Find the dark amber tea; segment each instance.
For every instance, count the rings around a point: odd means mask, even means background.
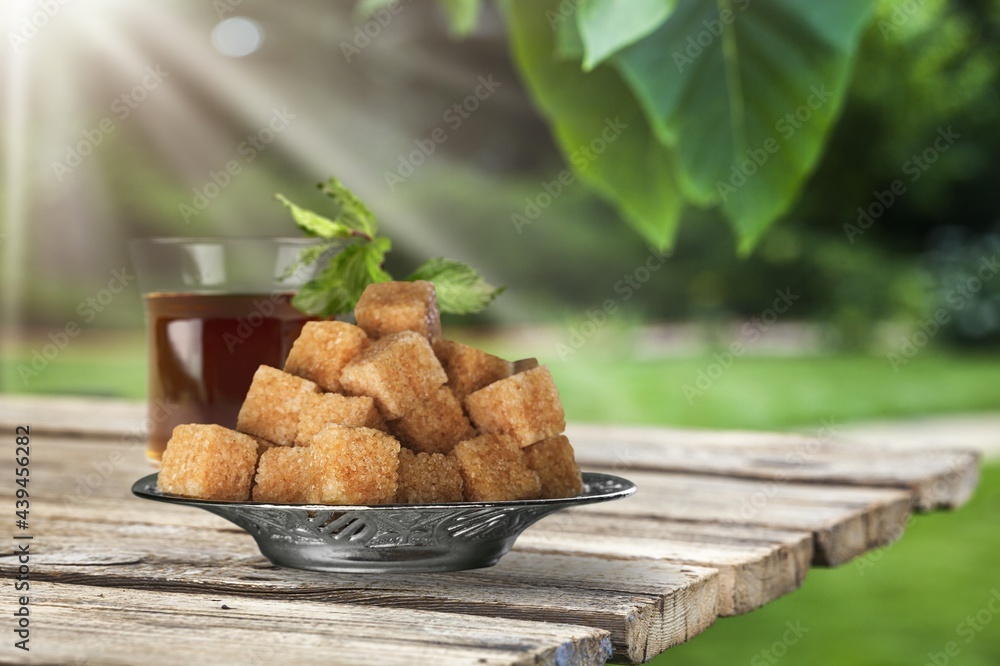
[[[149,340],[149,401],[166,407],[167,418],[153,424],[149,437],[148,456],[158,462],[175,425],[190,423],[212,423],[235,428],[238,412],[258,366],[263,364],[281,368],[290,349],[305,323],[313,318],[291,307],[291,293],[251,294],[158,293],[146,294]]]

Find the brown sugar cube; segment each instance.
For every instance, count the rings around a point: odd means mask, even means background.
[[[270,503],[305,503],[307,489],[310,478],[310,451],[301,447],[272,447],[263,453],[258,464],[252,496],[254,501]]]
[[[561,434],[538,442],[523,449],[529,466],[537,473],[541,483],[541,498],[552,498],[575,497],[584,489],[580,470],[575,460],[574,451],[568,439]]]
[[[441,386],[413,410],[399,419],[389,422],[390,432],[405,446],[417,452],[438,453],[447,453],[460,441],[474,437],[476,433],[463,411],[459,401],[447,386]]]
[[[319,393],[320,389],[315,383],[267,366],[261,365],[256,372],[250,388],[237,418],[237,431],[263,438],[277,445],[288,446],[294,444],[300,412],[308,397]]]
[[[415,453],[403,447],[399,454],[398,483],[395,502],[404,504],[458,502],[464,500],[462,479],[456,458],[436,453]]]
[[[250,436],[257,442],[258,448],[257,452],[258,456],[258,462],[263,453],[272,448],[279,446],[263,438],[260,437]]]
[[[289,373],[312,381],[326,391],[337,392],[342,391],[339,379],[342,369],[349,361],[362,352],[368,341],[368,337],[361,328],[344,322],[336,321],[307,322],[291,348],[283,369]]]
[[[341,504],[355,505],[392,503],[396,494],[400,444],[395,438],[378,430],[332,425],[325,428],[313,437],[309,450],[312,461],[311,478],[306,495],[308,503]]]
[[[387,427],[372,398],[364,396],[352,397],[330,393],[309,396],[300,413],[295,440],[295,446],[308,446],[315,435],[325,427],[332,424],[354,427],[365,427],[387,431]]]
[[[403,331],[415,331],[430,340],[440,337],[441,332],[440,317],[434,285],[427,281],[396,281],[371,284],[365,290],[359,299],[355,309],[355,317],[359,325],[371,338],[376,339]]]
[[[539,477],[528,465],[525,454],[512,438],[487,434],[459,443],[450,453],[458,462],[464,485],[465,499],[471,501],[493,501],[533,499],[538,497],[541,489]]]
[[[212,500],[245,501],[249,499],[258,455],[258,443],[253,437],[216,425],[198,424],[176,426],[162,456],[160,471],[158,475],[158,489],[172,494]]]
[[[448,385],[460,400],[469,394],[512,374],[513,366],[510,362],[467,345],[444,339],[434,341],[433,348],[448,378]]]
[[[512,374],[517,374],[539,367],[539,363],[537,359],[532,357],[518,360],[513,363],[513,369]]]
[[[541,366],[498,381],[467,396],[464,404],[471,420],[480,432],[500,434],[512,437],[523,447],[563,432],[565,425],[564,413],[555,384],[547,367]]]
[[[397,419],[412,411],[448,380],[426,337],[414,332],[404,331],[386,336],[371,344],[361,355],[350,362],[344,369],[341,376],[341,382],[346,392],[352,395],[365,395],[374,398],[378,408],[386,419]]]

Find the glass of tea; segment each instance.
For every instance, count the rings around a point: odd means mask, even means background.
[[[262,364],[280,368],[305,322],[315,319],[295,309],[290,302],[296,290],[316,274],[317,263],[295,267],[301,252],[317,242],[306,238],[154,238],[131,241],[130,250],[145,300],[148,338],[148,396],[150,429],[146,456],[158,463],[175,426],[187,423],[209,423],[235,428],[237,416],[257,368]]]

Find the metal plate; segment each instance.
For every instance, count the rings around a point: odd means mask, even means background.
[[[636,486],[628,480],[613,475],[584,472],[584,491],[576,497],[517,501],[343,506],[339,505],[300,505],[200,500],[168,494],[157,489],[157,473],[136,481],[131,490],[140,498],[200,508],[219,515],[245,530],[255,538],[262,554],[277,565],[308,570],[332,572],[426,572],[449,571],[491,566],[510,549],[523,530],[543,517],[564,508],[625,498],[636,492]]]

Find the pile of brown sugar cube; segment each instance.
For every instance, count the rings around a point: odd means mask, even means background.
[[[334,320],[307,323],[290,351],[284,370],[260,366],[240,411],[236,431],[216,425],[178,425],[162,457],[158,488],[170,494],[217,500],[346,505],[518,500],[577,496],[584,486],[565,429],[564,411],[549,370],[532,359],[512,363],[466,345],[442,338],[435,289],[429,281],[374,283],[367,288],[355,308],[356,325]]]

